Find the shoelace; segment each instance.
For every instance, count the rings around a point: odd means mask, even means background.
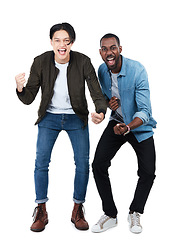
[[[140,223],[140,215],[136,212],[132,213],[134,214],[130,214],[131,218],[131,225],[134,226],[141,226]]]
[[[81,204],[80,204],[77,211],[76,216],[76,220],[78,216],[78,220],[77,221],[81,220],[79,219],[84,219],[85,210],[83,205]]]
[[[97,223],[96,225],[98,225],[99,223],[101,230],[103,227],[103,225],[110,217],[106,215],[103,215]]]
[[[35,207],[32,217],[34,217],[33,222],[38,221],[36,220],[40,220],[40,216],[43,215],[43,211],[42,206],[39,206]]]

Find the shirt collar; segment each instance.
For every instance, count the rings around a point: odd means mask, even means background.
[[[125,56],[124,58],[121,54],[122,62],[121,70],[118,74],[118,78],[120,76],[126,76],[126,61]],[[106,64],[107,70],[111,76],[111,70],[109,69],[108,68]]]
[[[126,63],[125,59],[126,61],[125,56],[124,58],[121,54],[122,60],[122,65],[121,70],[118,75],[119,76],[126,76]]]

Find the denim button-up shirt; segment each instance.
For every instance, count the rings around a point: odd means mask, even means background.
[[[122,56],[122,66],[117,78],[118,82],[118,87],[121,100],[121,107],[125,124],[129,124],[134,118],[138,117],[143,121],[143,125],[133,130],[132,131],[139,142],[147,139],[153,135],[153,131],[152,129],[156,127],[156,121],[152,118],[152,114],[151,107],[149,86],[147,73],[143,65],[136,61],[126,58]],[[102,89],[103,93],[108,100],[110,100],[112,96],[111,85],[111,80],[110,71],[105,63],[99,66],[98,73],[99,79]]]

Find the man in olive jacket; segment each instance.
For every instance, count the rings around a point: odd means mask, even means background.
[[[48,171],[52,150],[55,142],[59,134],[62,130],[66,131],[71,141],[74,153],[74,158],[76,167],[74,185],[74,192],[73,196],[74,204],[71,220],[79,230],[86,230],[90,227],[84,217],[82,206],[85,200],[87,186],[89,175],[89,143],[88,120],[88,114],[87,103],[85,95],[85,81],[87,84],[97,112],[92,113],[92,121],[96,124],[100,123],[104,118],[106,111],[107,105],[98,82],[95,71],[88,57],[80,53],[70,50],[75,40],[75,31],[69,23],[55,24],[50,30],[50,38],[53,51],[46,52],[34,59],[26,86],[24,88],[25,80],[25,74],[21,73],[15,77],[17,85],[17,94],[20,100],[25,104],[31,104],[34,100],[40,88],[42,94],[40,106],[38,112],[38,118],[36,122],[38,125],[38,131],[37,146],[34,176],[35,180],[36,202],[38,205],[35,210],[35,215],[31,230],[37,232],[44,230],[45,226],[48,222],[48,215],[46,209],[46,203],[48,200],[47,194],[48,190]]]

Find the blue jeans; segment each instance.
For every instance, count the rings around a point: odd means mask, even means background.
[[[75,203],[83,203],[85,200],[86,193],[89,176],[89,133],[88,126],[84,127],[83,121],[79,119],[78,115],[72,114],[58,114],[46,113],[45,117],[42,120],[38,125],[38,131],[37,148],[35,165],[34,180],[35,178],[36,203],[44,203],[48,201],[47,193],[48,191],[48,173],[49,165],[51,157],[51,153],[55,142],[59,134],[62,130],[66,131],[70,139],[74,153],[74,157],[76,168],[75,172],[74,187],[74,191],[73,198]],[[63,171],[65,175],[65,169],[59,169],[59,171]]]

